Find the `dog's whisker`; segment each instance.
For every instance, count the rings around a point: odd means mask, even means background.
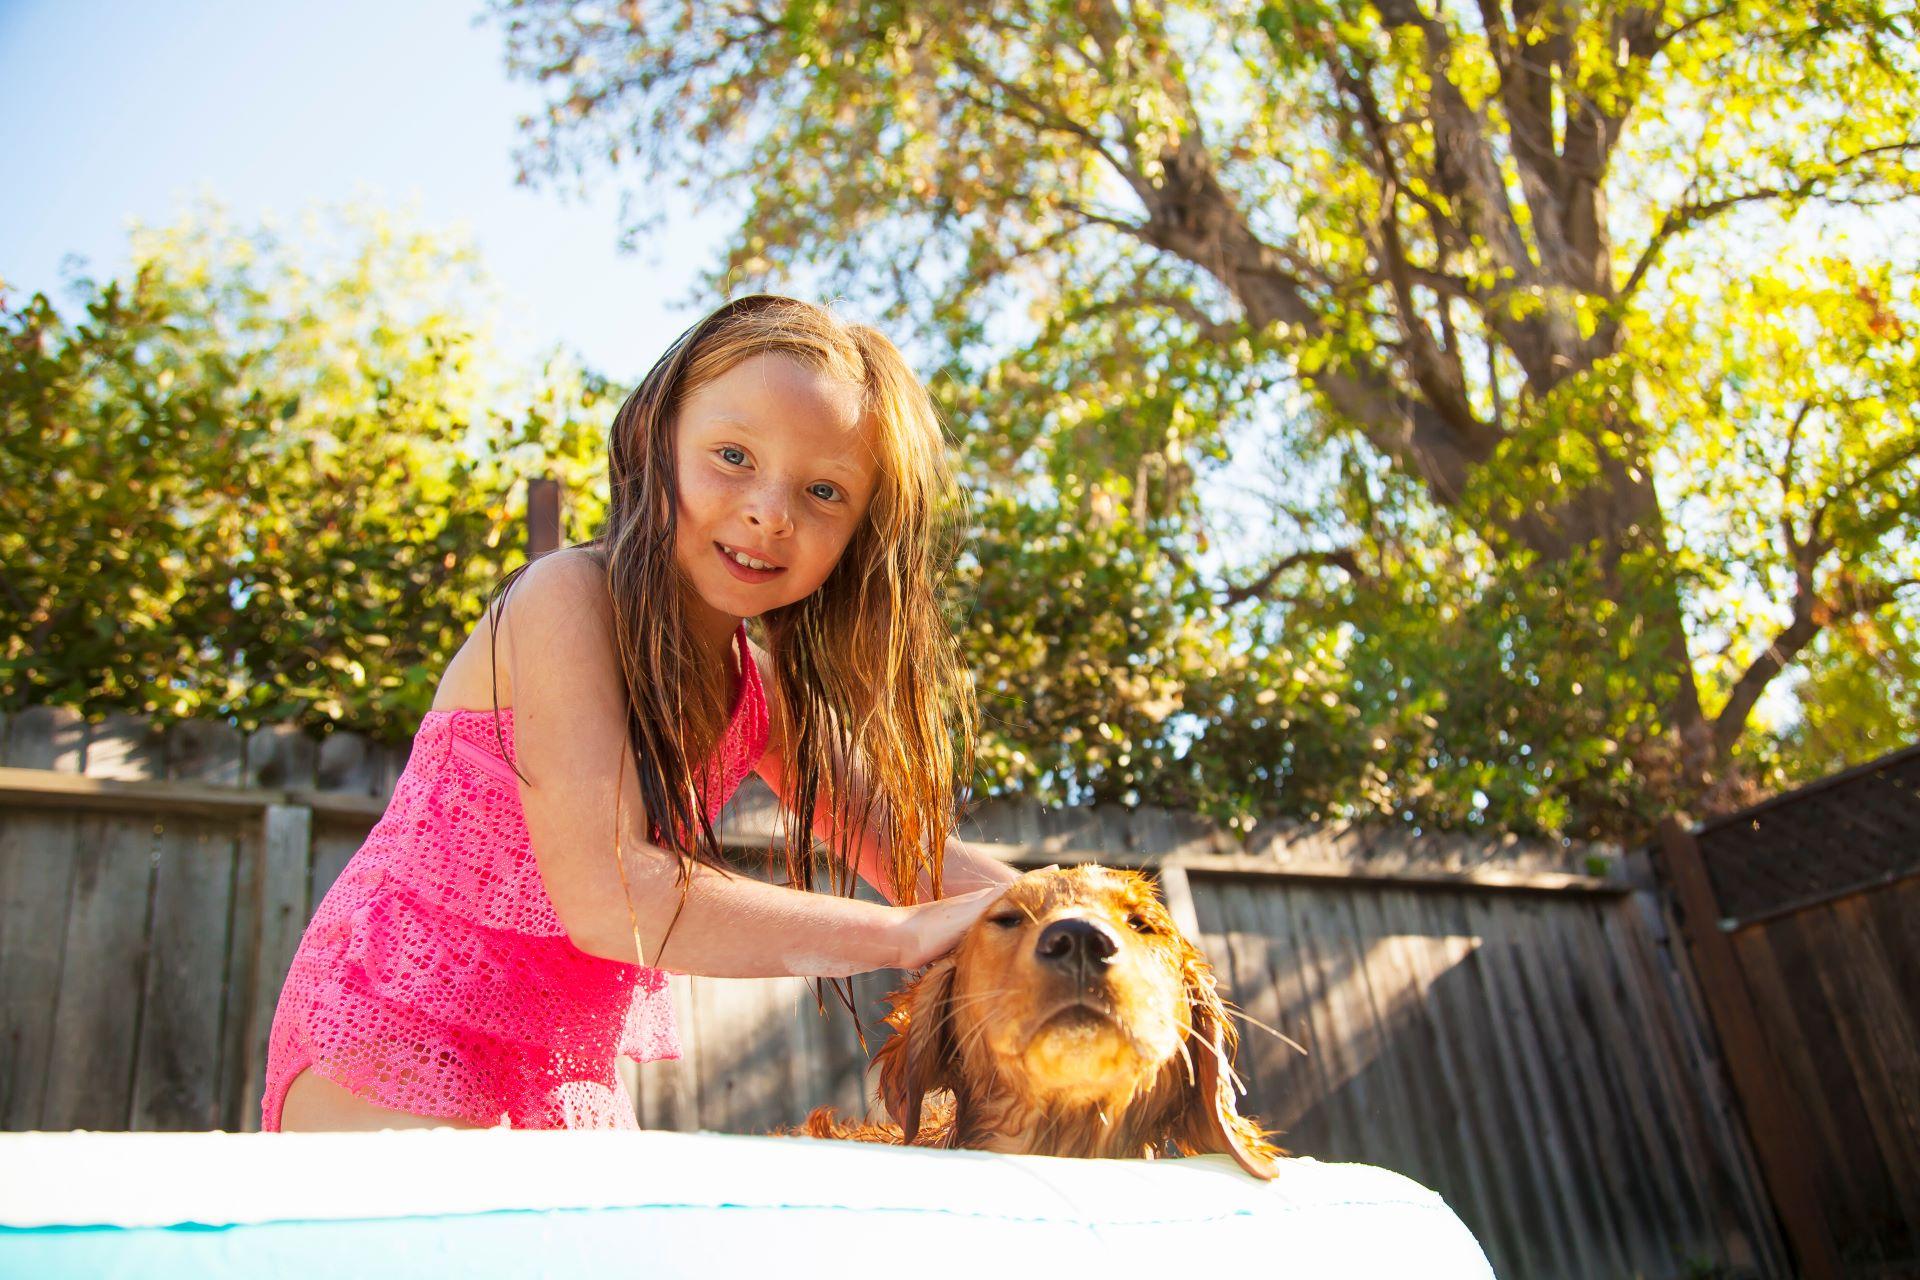
[[[992,991],[972,993],[963,998],[951,999],[948,1003],[948,1014],[981,1003],[999,999],[1016,993],[1013,988]]]
[[[1304,1056],[1311,1056],[1306,1048],[1279,1030],[1232,1005],[1225,1006],[1229,1013],[1254,1026],[1271,1034]]]

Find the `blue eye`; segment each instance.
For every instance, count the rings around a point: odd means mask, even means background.
[[[734,465],[744,465],[747,459],[743,450],[734,446],[722,446],[716,452],[727,462]]]
[[[809,492],[824,501],[834,501],[839,499],[841,495],[835,487],[824,482],[819,482],[809,487]]]

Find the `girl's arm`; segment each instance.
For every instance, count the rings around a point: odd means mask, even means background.
[[[500,648],[511,686],[522,804],[540,874],[568,937],[589,954],[700,975],[739,977],[791,975],[838,976],[921,963],[927,950],[952,942],[978,912],[949,911],[943,916],[778,886],[697,865],[663,953],[662,942],[681,902],[678,856],[651,844],[625,734],[626,697],[612,636],[612,607],[601,570],[585,552],[559,552],[536,563],[513,585],[504,613]],[[620,807],[619,846],[625,856],[626,886],[614,857],[616,796]]]
[[[1019,878],[1020,871],[952,836],[946,840],[942,866],[943,892],[949,897],[988,888],[1003,888]],[[855,871],[893,904],[901,897],[892,881],[890,852],[882,835],[865,825],[855,834]],[[767,749],[756,770],[784,803],[789,793],[783,725],[776,712]],[[850,811],[861,812],[869,786],[860,761],[849,762],[836,754],[835,767],[852,801]],[[750,647],[769,692],[770,708],[778,708],[780,699],[773,695],[775,676],[772,661],[755,645]],[[837,847],[838,836],[832,815],[819,806],[813,824],[814,836]],[[932,892],[924,869],[919,876],[915,902],[927,902]]]

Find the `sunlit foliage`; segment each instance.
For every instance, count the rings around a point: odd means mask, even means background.
[[[40,702],[177,717],[227,716],[239,723],[302,722],[404,736],[430,703],[439,673],[470,629],[499,573],[523,556],[525,475],[550,470],[570,486],[576,535],[598,517],[592,482],[611,405],[600,382],[557,360],[541,370],[513,370],[481,327],[491,305],[469,251],[365,209],[313,220],[294,237],[236,229],[208,209],[174,226],[137,233],[126,278],[75,284],[79,302],[65,314],[44,296],[8,300],[0,319],[0,510],[0,709]]]
[[[1920,79],[1913,7],[1885,0],[1784,4],[1740,0],[1287,0],[1169,5],[1067,0],[956,4],[499,0],[511,65],[546,92],[520,153],[530,180],[552,182],[610,167],[628,181],[633,235],[645,236],[660,185],[678,181],[745,210],[712,289],[786,285],[889,315],[939,376],[981,512],[969,636],[995,728],[990,781],[1074,797],[1197,803],[1235,814],[1398,813],[1414,821],[1622,835],[1674,805],[1712,808],[1901,744],[1920,730],[1911,656],[1916,621],[1915,194],[1920,191]]]

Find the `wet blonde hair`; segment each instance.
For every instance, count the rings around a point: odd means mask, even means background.
[[[610,506],[604,531],[588,544],[603,555],[628,701],[628,738],[652,838],[681,857],[682,906],[693,861],[725,868],[707,813],[708,758],[726,722],[726,671],[695,644],[688,611],[678,605],[692,589],[675,559],[677,496],[675,426],[679,410],[692,394],[750,357],[777,353],[861,390],[862,418],[877,467],[877,486],[867,511],[828,578],[809,596],[763,615],[764,639],[777,676],[769,709],[784,733],[789,773],[782,848],[788,884],[814,887],[812,820],[826,812],[841,836],[828,851],[831,890],[851,896],[855,886],[853,839],[864,824],[886,840],[897,897],[915,902],[921,872],[939,897],[944,849],[972,763],[977,720],[970,683],[939,604],[942,581],[951,563],[956,494],[941,428],[929,396],[894,345],[873,328],[846,322],[822,307],[779,295],[750,295],[725,304],[681,335],[622,405],[610,430]],[[869,787],[863,798],[838,785],[836,759],[862,762]]]

